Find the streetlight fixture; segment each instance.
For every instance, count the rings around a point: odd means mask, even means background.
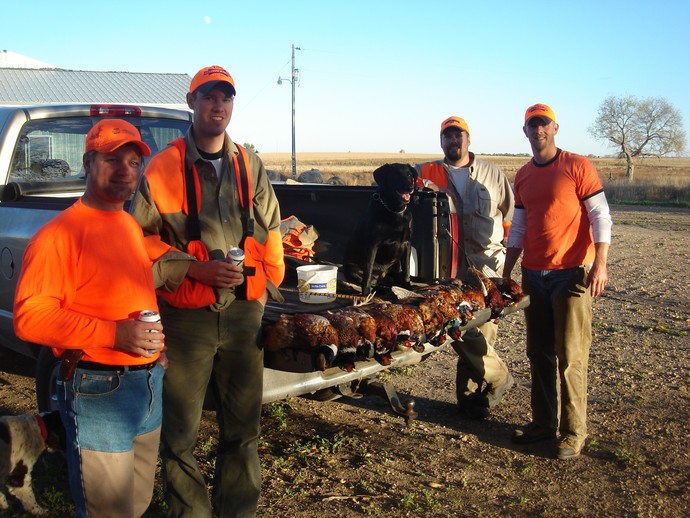
[[[295,133],[295,86],[298,79],[299,71],[295,66],[295,50],[301,50],[298,46],[297,49],[293,43],[292,45],[292,62],[291,79],[283,78],[279,77],[277,81],[277,85],[281,85],[283,81],[287,81],[291,83],[292,89],[292,154],[291,158],[292,174],[292,179],[296,181],[296,156]]]

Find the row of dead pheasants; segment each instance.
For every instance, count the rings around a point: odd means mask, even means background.
[[[338,366],[347,370],[353,370],[356,361],[373,358],[385,365],[390,364],[392,351],[412,348],[419,352],[425,351],[425,343],[440,347],[449,338],[456,340],[461,339],[462,329],[473,317],[472,313],[489,307],[492,319],[498,318],[505,307],[519,303],[524,297],[522,289],[516,282],[509,279],[487,277],[477,270],[471,269],[467,283],[457,279],[451,279],[410,291],[402,290],[409,296],[397,302],[376,298],[362,305],[344,307],[317,314],[309,313],[281,314],[278,320],[267,328],[264,334],[263,345],[267,351],[277,351],[283,349],[307,349],[314,353],[316,369],[324,370],[332,366]]]

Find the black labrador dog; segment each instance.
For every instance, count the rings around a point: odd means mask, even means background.
[[[413,223],[408,206],[416,191],[417,170],[407,164],[392,163],[383,165],[373,172],[374,179],[378,187],[345,250],[343,269],[344,276],[350,282],[361,286],[363,295],[368,295],[374,286],[386,284],[408,287],[410,282],[410,260]]]

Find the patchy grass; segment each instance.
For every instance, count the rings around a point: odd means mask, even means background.
[[[619,440],[616,448],[613,452],[615,458],[624,466],[636,468],[644,465],[645,460],[644,456],[633,451],[624,439]]]

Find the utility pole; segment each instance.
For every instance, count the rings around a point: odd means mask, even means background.
[[[279,77],[277,83],[279,86],[284,80],[291,82],[292,92],[292,154],[291,158],[292,174],[292,179],[296,181],[296,151],[295,128],[295,91],[296,83],[298,79],[299,71],[295,66],[295,50],[301,50],[298,46],[297,49],[293,43],[292,46],[292,58],[291,79],[288,79]]]

